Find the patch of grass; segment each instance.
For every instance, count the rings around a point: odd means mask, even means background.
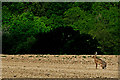
[[[81,56],[84,58],[86,58],[86,56]]]
[[[43,57],[43,55],[39,56],[42,57]]]
[[[8,57],[6,56],[0,56],[3,57]]]
[[[68,57],[68,59],[72,59],[72,57]]]
[[[27,56],[30,57],[34,57],[32,56]]]
[[[100,58],[102,57],[98,56],[96,57]]]
[[[90,57],[92,56],[88,56],[88,58]]]
[[[106,57],[103,58],[106,59]]]
[[[53,56],[55,57],[59,57],[59,55],[54,56],[56,55]]]
[[[73,59],[75,56],[72,56]]]
[[[72,59],[72,58],[73,57],[69,58]]]
[[[77,56],[72,56],[72,58],[77,58]]]
[[[74,56],[74,58],[77,58],[77,56]]]
[[[63,59],[65,59],[64,56]]]
[[[70,57],[66,57],[66,59],[70,59]]]
[[[48,56],[43,56],[45,58]]]
[[[36,57],[38,57],[37,55]]]

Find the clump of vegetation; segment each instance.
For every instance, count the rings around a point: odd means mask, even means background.
[[[92,56],[88,56],[88,58],[90,57]]]
[[[100,58],[102,57],[98,56],[96,57]]]
[[[43,56],[43,58],[47,58],[47,56]]]
[[[40,56],[35,56],[38,57]]]
[[[43,57],[43,55],[40,55],[40,57]]]
[[[72,57],[68,57],[68,59],[72,59]]]
[[[83,58],[86,58],[86,56],[83,56]]]
[[[2,46],[3,51],[1,52],[8,54],[32,54],[30,53],[36,54],[34,53],[41,54],[45,54],[50,52],[50,54],[57,54],[53,52],[57,52],[59,54],[81,54],[87,53],[88,54],[92,54],[94,50],[98,50],[102,52],[101,54],[110,55],[108,54],[117,55],[119,54],[119,44],[120,36],[119,38],[120,28],[118,24],[119,11],[118,7],[119,3],[101,3],[96,3],[98,2],[90,3],[75,3],[77,2],[69,3],[39,3],[31,3],[27,2],[25,3],[21,2],[13,3],[15,2],[8,3],[10,2],[4,2],[6,3],[2,3],[2,32],[3,30],[2,38],[3,48]],[[52,30],[54,32],[51,34]],[[84,6],[85,7],[80,7],[80,6]]]
[[[54,57],[59,57],[59,55],[54,55]]]
[[[77,56],[73,57],[76,58],[77,58]]]
[[[0,56],[3,57],[8,57],[6,56]]]
[[[30,57],[34,57],[32,56],[27,56]]]
[[[66,59],[64,57],[61,59]]]
[[[106,59],[106,57],[103,58]]]
[[[77,58],[77,56],[72,56],[72,58]]]

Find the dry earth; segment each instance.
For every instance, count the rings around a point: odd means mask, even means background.
[[[94,59],[90,56],[94,56],[92,55],[3,55],[2,53],[1,57],[2,63],[2,78],[118,78],[118,56],[116,55],[98,55],[98,57],[107,62],[107,68],[105,69],[101,69],[101,68],[99,65],[97,70],[95,67]]]

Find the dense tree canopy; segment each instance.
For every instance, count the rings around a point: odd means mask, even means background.
[[[120,29],[118,20],[119,14],[118,3],[116,2],[106,2],[108,3],[102,2],[94,2],[90,3],[86,2],[55,2],[57,3],[51,2],[3,2],[2,5],[2,27],[3,33],[2,37],[3,48],[2,46],[3,52],[1,53],[6,54],[57,54],[94,54],[95,51],[98,51],[98,54],[119,54],[120,44],[120,39],[119,35],[120,33]]]

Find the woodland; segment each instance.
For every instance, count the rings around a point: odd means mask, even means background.
[[[120,11],[118,2],[3,2],[2,5],[2,53],[5,54],[57,54],[61,55],[65,54],[70,55],[68,54],[79,55],[88,55],[93,54],[97,51],[99,55],[119,55],[120,53],[120,33],[119,18],[119,11]]]

